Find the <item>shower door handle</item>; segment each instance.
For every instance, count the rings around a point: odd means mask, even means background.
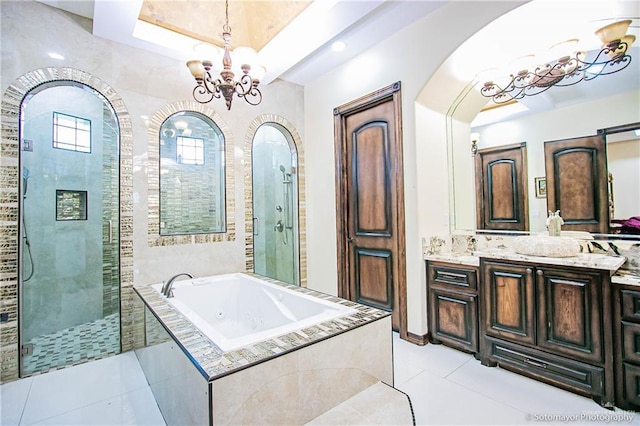
[[[254,217],[253,220],[253,235],[259,235],[259,219],[258,217]]]

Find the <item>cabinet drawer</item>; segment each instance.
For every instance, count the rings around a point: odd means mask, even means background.
[[[621,301],[622,307],[621,311],[622,319],[625,320],[640,322],[640,292],[636,291],[628,290],[621,290]]]
[[[605,373],[603,368],[557,356],[533,349],[508,343],[500,340],[487,337],[490,359],[497,362],[503,367],[514,370],[524,375],[588,396],[603,396],[604,388]]]
[[[437,288],[431,288],[429,296],[429,326],[432,342],[436,340],[466,351],[477,352],[478,348],[477,313],[477,296],[459,292],[449,291]]]
[[[640,409],[640,367],[632,364],[623,363],[623,378],[624,384],[623,389],[624,393],[623,398],[624,402],[623,407],[631,409]]]
[[[475,290],[477,289],[477,274],[475,269],[471,268],[448,266],[429,263],[429,280],[431,285],[437,285],[452,286],[455,288],[465,288]]]
[[[624,321],[622,323],[622,343],[623,347],[622,351],[623,357],[623,361],[628,361],[640,363],[640,324],[631,323]]]

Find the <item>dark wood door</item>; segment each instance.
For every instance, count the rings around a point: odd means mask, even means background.
[[[535,281],[532,267],[488,261],[484,261],[482,270],[483,276],[482,284],[485,314],[485,330],[487,334],[529,344],[535,344],[536,338],[535,328],[536,328],[534,312],[535,308]]]
[[[404,201],[402,187],[403,183],[398,84],[396,90],[392,87],[336,109],[337,200],[338,270],[340,295],[351,300],[392,312],[393,330],[406,330],[406,300],[404,237]]]
[[[538,300],[538,346],[551,350],[555,353],[567,355],[573,359],[602,363],[601,319],[600,314],[602,308],[601,303],[602,299],[600,277],[597,273],[582,272],[578,273],[550,268],[540,268],[536,269]]]
[[[525,231],[529,229],[528,208],[528,194],[526,156],[526,143],[488,148],[479,150],[476,156],[475,164],[476,170],[476,220],[478,229],[505,230]]]
[[[553,211],[560,210],[560,214],[564,220],[563,229],[570,230],[603,233],[609,233],[609,218],[606,157],[605,140],[603,135],[553,141],[544,142],[545,166],[545,171],[547,182],[547,209]]]

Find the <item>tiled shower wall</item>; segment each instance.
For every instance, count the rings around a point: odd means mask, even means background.
[[[120,221],[120,271],[122,330],[121,342],[123,351],[134,348],[134,339],[142,339],[141,324],[134,330],[136,310],[140,311],[137,315],[142,318],[140,306],[134,302],[135,295],[132,290],[133,280],[133,201],[132,181],[133,163],[132,159],[133,137],[130,117],[123,101],[110,86],[88,73],[76,69],[64,67],[50,67],[35,70],[25,74],[10,85],[5,92],[1,103],[0,158],[0,256],[2,260],[2,268],[0,272],[0,312],[8,314],[9,320],[0,324],[0,381],[12,380],[18,377],[19,369],[18,308],[18,289],[19,201],[18,180],[21,175],[19,171],[19,115],[22,99],[35,87],[48,82],[65,81],[73,81],[92,87],[103,95],[111,104],[117,116],[120,130],[120,201],[119,205]],[[105,293],[104,297],[112,300],[116,295]],[[105,253],[106,258],[114,258],[114,253]]]
[[[215,129],[200,119],[199,126],[192,129],[198,137],[204,139],[203,154],[203,165],[181,164],[176,159],[177,137],[164,137],[163,154],[161,158],[171,160],[168,164],[162,166],[160,192],[162,199],[160,211],[161,228],[164,235],[204,233],[203,230],[214,232],[216,228],[224,227],[225,220],[221,222],[220,218],[224,219],[224,197],[220,197],[220,191],[224,192],[224,180],[220,171],[223,164],[219,159],[221,155],[220,149],[224,146],[223,136]]]
[[[306,287],[307,283],[306,228],[305,167],[304,154],[302,140],[292,123],[277,114],[261,114],[250,125],[245,136],[244,151],[245,225],[245,253],[246,271],[254,271],[253,232],[253,195],[251,190],[253,178],[252,173],[252,152],[253,140],[259,127],[266,123],[277,123],[289,131],[295,144],[298,155],[298,168],[297,172],[298,186],[298,211],[299,223],[298,228],[300,285]]]
[[[165,246],[185,244],[197,244],[228,241],[234,241],[236,236],[235,225],[235,213],[234,142],[233,133],[221,116],[212,109],[194,101],[179,101],[167,105],[155,112],[150,121],[147,134],[148,140],[148,161],[147,165],[148,187],[148,246]],[[166,236],[160,236],[160,185],[159,178],[160,174],[159,165],[160,158],[159,147],[159,137],[162,123],[172,115],[182,111],[193,111],[205,115],[213,121],[223,134],[225,150],[225,181],[226,203],[226,232],[222,233],[194,234]]]

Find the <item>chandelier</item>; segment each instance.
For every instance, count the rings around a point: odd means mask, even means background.
[[[625,20],[616,22],[599,29],[595,33],[603,44],[599,52],[591,59],[587,59],[587,53],[583,51],[573,51],[568,54],[564,54],[547,63],[537,64],[524,68],[505,79],[504,84],[492,81],[485,82],[480,90],[481,94],[486,97],[491,98],[498,104],[539,94],[554,86],[564,87],[574,85],[582,81],[592,80],[602,75],[608,75],[621,71],[631,63],[631,57],[627,53],[630,46],[635,40],[635,35],[625,35],[632,20]],[[577,38],[557,45],[562,45],[566,46],[577,43]]]
[[[210,102],[215,98],[224,98],[228,110],[230,111],[234,93],[251,105],[258,105],[262,100],[262,94],[258,87],[259,83],[265,72],[264,67],[257,64],[257,54],[254,49],[246,47],[238,47],[233,52],[233,59],[240,64],[240,69],[232,70],[232,54],[230,49],[231,29],[229,25],[228,0],[225,1],[225,22],[222,35],[224,43],[224,49],[222,53],[222,69],[219,73],[219,78],[215,78],[215,68],[212,60],[192,60],[187,62],[187,66],[196,81],[196,85],[193,91],[193,96],[196,101],[203,104]],[[236,74],[241,74],[239,80],[235,79]]]

